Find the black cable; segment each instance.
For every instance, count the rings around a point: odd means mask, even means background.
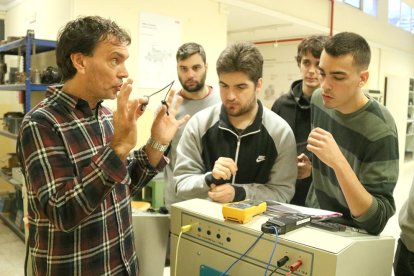
[[[270,275],[269,273],[269,276],[273,275],[276,271],[284,265],[286,264],[286,263],[289,259],[289,257],[285,255],[285,256],[277,261],[277,265],[273,271],[272,271]]]
[[[161,101],[162,105],[165,105],[167,109],[166,111],[167,117],[169,114],[168,109],[169,107],[166,100],[167,96],[169,93],[169,92],[171,89],[174,83],[174,81],[172,81],[171,84],[168,89],[166,94],[165,95],[164,100]]]
[[[268,275],[270,276],[272,275],[281,267],[278,266],[274,267],[276,268],[271,272],[272,273]]]
[[[161,92],[167,88],[168,87],[169,87],[168,91],[169,91],[174,83],[174,81],[172,81],[172,82],[168,84],[164,87],[153,93],[147,96],[143,96],[145,97],[149,97],[147,98],[151,97],[156,94]],[[166,97],[167,96],[165,96],[164,101]]]
[[[168,105],[166,101],[167,95],[170,93],[168,93],[171,89],[175,81],[173,80],[172,82],[168,84],[164,87],[149,95],[145,95],[142,97],[146,97],[148,99],[147,103],[141,105],[141,110],[143,111],[146,105],[148,105],[150,97],[161,92],[167,88],[168,87],[167,93],[166,94],[164,98],[165,99],[161,101],[162,104],[167,106],[167,115],[169,115],[168,112]]]

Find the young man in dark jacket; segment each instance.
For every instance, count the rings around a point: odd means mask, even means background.
[[[290,89],[289,93],[284,94],[278,98],[272,106],[272,110],[286,120],[292,129],[295,136],[298,155],[298,178],[296,182],[296,188],[294,196],[291,201],[292,204],[304,206],[306,197],[312,180],[311,174],[305,172],[310,170],[311,164],[305,154],[306,150],[307,139],[311,129],[310,116],[310,99],[313,93],[320,85],[318,78],[319,76],[318,70],[319,60],[323,47],[324,42],[327,40],[328,36],[312,36],[303,40],[298,46],[296,59],[302,78],[293,82]],[[304,170],[307,165],[309,170]]]

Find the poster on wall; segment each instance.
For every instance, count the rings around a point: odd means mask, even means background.
[[[284,93],[288,93],[291,83],[296,80],[300,78],[296,64],[293,62],[279,62],[268,60],[264,60],[263,79],[263,86],[262,91],[259,95],[259,98],[266,107],[271,108],[275,100],[280,97]]]
[[[139,33],[139,57],[138,80],[138,85],[143,88],[154,88],[163,87],[167,84],[176,79],[176,64],[175,55],[178,48],[181,44],[181,21],[175,18],[156,14],[144,12],[140,14]]]
[[[296,53],[296,44],[289,44],[285,45],[281,45],[276,48],[266,45],[259,45],[258,48],[264,57],[263,72],[263,85],[258,97],[265,107],[271,108],[275,100],[283,94],[288,92],[292,82],[300,78],[299,70],[294,57]]]

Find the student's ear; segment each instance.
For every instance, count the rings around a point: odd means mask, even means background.
[[[259,92],[260,91],[262,87],[263,79],[261,78],[259,78],[256,85],[256,92]]]
[[[358,86],[361,88],[366,84],[369,78],[369,71],[367,70],[363,71],[361,71],[360,76],[360,81]]]
[[[79,73],[84,73],[85,71],[85,56],[81,53],[72,53],[70,56],[72,63],[74,67],[77,71]]]

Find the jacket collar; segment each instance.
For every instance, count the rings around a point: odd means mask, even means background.
[[[308,99],[305,97],[304,96],[302,86],[303,81],[301,80],[297,80],[292,83],[290,93],[291,96],[294,100],[297,106],[298,106],[302,109],[309,109],[310,107],[310,99]]]

